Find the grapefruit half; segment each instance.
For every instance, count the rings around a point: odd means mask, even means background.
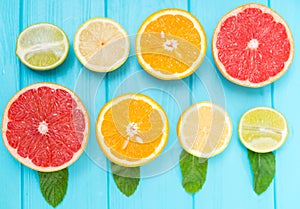
[[[8,103],[4,112],[2,124],[2,131],[4,144],[13,157],[23,164],[35,170],[45,172],[50,172],[57,171],[69,166],[78,159],[84,150],[88,140],[89,130],[89,118],[86,109],[80,100],[71,90],[59,85],[51,83],[37,83],[24,88],[14,95]]]
[[[288,69],[293,59],[294,49],[293,38],[290,30],[286,22],[276,12],[265,6],[257,4],[246,4],[231,11],[220,20],[214,32],[212,46],[214,60],[220,71],[228,80],[240,85],[250,87],[261,87],[269,84],[280,78]]]

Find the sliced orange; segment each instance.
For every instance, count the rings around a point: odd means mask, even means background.
[[[147,72],[156,77],[165,80],[174,80],[186,77],[193,73],[199,66],[203,60],[206,52],[206,36],[203,28],[199,21],[193,15],[186,11],[177,9],[166,9],[157,12],[148,17],[142,24],[138,32],[136,39],[136,52],[137,58],[140,64]]]
[[[211,102],[200,102],[195,104],[190,107],[184,112],[179,120],[177,128],[177,134],[181,144],[184,149],[191,154],[198,157],[205,158],[209,158],[214,156],[224,151],[228,144],[231,138],[232,132],[232,124],[229,116],[227,112],[221,107]]]
[[[102,150],[109,160],[115,163],[123,166],[132,167],[140,166],[156,158],[166,145],[169,130],[168,121],[166,114],[160,105],[150,98],[141,94],[124,94],[112,100],[105,105],[100,112],[96,124],[96,133],[98,142]]]

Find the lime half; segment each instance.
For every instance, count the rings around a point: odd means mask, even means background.
[[[66,34],[58,27],[52,24],[46,23],[41,23],[32,25],[22,31],[18,38],[17,42],[16,55],[20,58],[21,62],[30,68],[37,70],[49,70],[54,68],[58,66],[66,59],[69,49],[69,43]]]
[[[265,107],[256,107],[258,108],[251,109],[244,114],[241,119],[239,125],[239,136],[242,143],[249,149],[255,152],[262,153],[270,152],[275,150],[282,146],[286,139],[288,135],[288,127],[287,122],[283,115],[277,111],[271,108]]]

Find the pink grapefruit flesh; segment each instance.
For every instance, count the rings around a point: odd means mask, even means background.
[[[89,120],[87,112],[84,106],[76,95],[70,90],[60,85],[49,83],[37,83],[24,88],[14,95],[7,105],[3,116],[2,131],[4,143],[10,153],[21,163],[35,170],[45,172],[50,172],[60,170],[70,165],[77,160],[82,153],[87,143],[89,132]]]
[[[227,14],[219,21],[214,33],[212,46],[214,59],[220,71],[226,78],[235,83],[243,86],[254,87],[261,87],[273,82],[282,76],[287,70],[293,59],[294,48],[292,35],[286,22],[276,12],[265,6],[257,4],[249,4],[238,7]]]

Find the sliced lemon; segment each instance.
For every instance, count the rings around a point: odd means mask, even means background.
[[[17,42],[16,55],[20,58],[21,62],[27,66],[32,69],[39,70],[49,70],[54,68],[58,66],[66,59],[69,49],[69,43],[66,34],[58,27],[52,24],[46,23],[40,23],[38,24],[32,25],[22,31],[18,38]]]
[[[119,23],[110,19],[104,18],[92,18],[81,25],[76,33],[74,40],[74,49],[77,57],[84,66],[88,69],[92,71],[101,72],[109,72],[114,70],[118,68],[125,62],[129,55],[130,43],[129,38],[126,31],[122,27]]]
[[[142,24],[138,32],[136,39],[136,54],[138,61],[143,68],[145,70],[150,74],[160,79],[167,80],[174,80],[186,77],[193,73],[199,66],[202,62],[206,52],[206,36],[203,28],[198,19],[188,12],[183,10],[170,8],[158,11],[148,17]]]
[[[129,167],[134,167],[143,165],[151,161],[159,155],[167,143],[169,127],[166,114],[160,105],[147,96],[140,94],[126,94],[115,98],[106,104],[100,111],[96,124],[96,135],[100,147],[109,160],[119,165]]]
[[[200,102],[193,105],[183,112],[179,120],[177,128],[177,134],[181,144],[184,149],[191,154],[198,157],[205,158],[209,158],[214,156],[220,153],[227,147],[229,142],[231,138],[232,130],[232,126],[231,121],[227,112],[221,107],[211,102]]]
[[[255,152],[262,153],[270,152],[275,150],[282,146],[283,143],[285,142],[288,135],[288,127],[287,122],[283,115],[277,111],[271,108],[265,107],[259,107],[248,110],[241,118],[239,125],[239,136],[242,143],[249,149]]]

